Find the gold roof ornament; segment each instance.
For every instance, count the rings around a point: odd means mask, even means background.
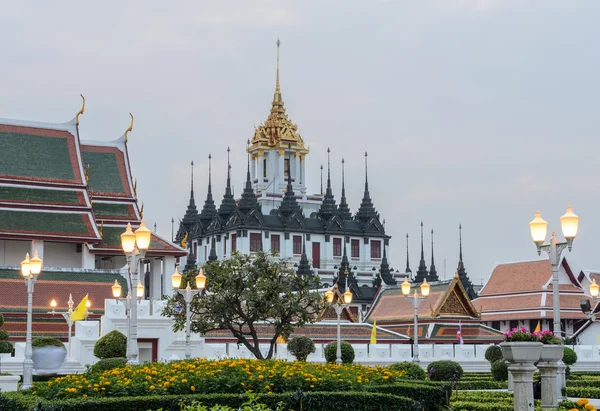
[[[126,131],[125,132],[125,141],[127,144],[128,138],[128,133],[132,130],[134,122],[134,117],[130,112],[129,114],[131,118],[131,122],[130,125]]]
[[[182,238],[181,244],[181,248],[187,249],[187,241],[189,233],[187,232],[186,232],[183,239]]]
[[[101,220],[101,225],[99,229],[99,235],[102,239],[103,234],[103,230],[104,222],[105,221]]]
[[[144,201],[142,201],[142,203],[140,211],[140,219],[144,220],[143,219],[144,205]]]
[[[76,115],[76,125],[79,125],[79,116],[82,114],[84,114],[85,104],[85,98],[81,93],[80,95],[82,99],[82,106],[80,110]]]
[[[287,149],[289,143],[292,145],[292,149],[300,152],[300,154],[307,154],[309,151],[306,147],[296,125],[287,116],[285,109],[280,86],[279,71],[279,52],[281,43],[278,38],[276,45],[277,45],[277,50],[276,86],[270,112],[268,118],[259,127],[255,127],[254,135],[251,142],[253,144],[246,150],[253,152],[262,149]]]
[[[86,185],[88,185],[89,180],[90,166],[91,168],[90,164],[87,164],[87,167],[84,174],[85,176]]]
[[[133,189],[134,193],[134,197],[137,198],[137,178],[134,179]]]

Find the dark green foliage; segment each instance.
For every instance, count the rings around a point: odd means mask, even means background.
[[[150,396],[136,397],[96,398],[57,401],[39,400],[35,397],[17,392],[15,393],[0,393],[0,410],[23,411],[108,411],[155,410],[161,408],[165,411],[180,411],[180,402],[188,404],[195,400],[207,406],[212,406],[216,404],[230,406],[237,409],[247,399],[247,395],[231,394],[207,394]],[[263,395],[256,395],[258,402],[263,403],[274,409],[279,402],[283,402],[284,410],[299,410],[302,402],[302,410],[319,411],[329,411],[333,410],[332,404],[343,405],[344,409],[355,411],[419,411],[423,408],[419,403],[411,399],[388,394],[349,391],[349,392],[303,392]]]
[[[354,350],[351,344],[345,341],[341,341],[341,355],[342,363],[347,364],[351,364],[354,360],[355,355]],[[327,362],[331,363],[335,363],[337,358],[337,342],[332,342],[325,347],[324,352],[325,358]]]
[[[508,364],[503,360],[501,359],[496,361],[492,362],[491,367],[491,371],[492,377],[494,381],[508,381]]]
[[[420,403],[423,409],[430,411],[438,411],[443,405],[447,405],[451,392],[451,388],[449,384],[434,383],[426,382],[418,382],[414,382],[398,383],[367,387],[366,391],[390,394],[410,398]]]
[[[125,366],[127,363],[127,358],[121,357],[114,358],[108,358],[102,359],[90,367],[90,372],[99,372]]]
[[[0,330],[0,340],[7,340],[9,337],[9,333],[4,330]]]
[[[578,358],[576,352],[572,349],[568,347],[564,347],[564,351],[563,360],[562,360],[565,364],[570,366],[571,365],[575,364]]]
[[[52,346],[63,348],[66,352],[66,348],[62,341],[56,338],[48,337],[39,337],[41,338],[37,338],[32,341],[32,347],[36,348]]]
[[[2,327],[4,323],[4,318],[2,314],[0,312],[0,327]]]
[[[1,342],[0,340],[0,354],[7,354],[12,353],[14,349],[11,343],[7,341],[2,340]]]
[[[406,371],[406,378],[409,380],[426,380],[427,375],[424,369],[417,364],[407,361],[396,363],[387,367],[390,369],[400,371]]]
[[[287,345],[287,349],[291,354],[295,356],[298,361],[306,361],[306,359],[310,354],[315,352],[316,350],[314,342],[307,336],[298,336],[300,337],[295,337],[290,340]]]
[[[486,350],[485,355],[485,359],[491,363],[494,363],[495,361],[503,359],[501,348],[500,346],[496,345],[490,345]]]
[[[430,363],[427,368],[427,373],[430,380],[437,381],[458,381],[462,377],[463,371],[462,367],[456,362],[448,360],[442,360]]]
[[[494,381],[490,380],[472,381],[474,380],[468,381],[464,381],[462,380],[456,383],[456,389],[461,390],[490,390],[507,389],[508,387],[507,382]]]
[[[113,330],[102,337],[97,341],[94,347],[94,355],[101,359],[121,358],[126,356],[127,337],[122,333],[116,330]]]
[[[453,410],[468,411],[514,411],[514,405],[508,403],[504,404],[500,404],[496,402],[489,403],[485,403],[478,401],[453,401],[451,405]]]

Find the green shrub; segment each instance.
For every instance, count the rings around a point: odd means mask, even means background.
[[[0,330],[0,340],[7,340],[9,337],[9,333],[4,330]]]
[[[2,327],[4,323],[4,318],[2,314],[0,314],[0,327]]]
[[[108,358],[102,359],[90,367],[90,372],[99,372],[121,367],[125,366],[127,363],[127,358],[121,357],[117,357],[115,358]]]
[[[485,355],[485,359],[491,363],[494,363],[495,361],[503,359],[502,351],[500,346],[496,345],[490,345],[486,350]]]
[[[578,358],[576,352],[572,349],[568,347],[564,347],[564,353],[562,361],[567,365],[569,366],[575,364]]]
[[[459,381],[463,373],[462,367],[456,362],[448,360],[442,360],[430,363],[427,368],[427,373],[430,380],[437,381]]]
[[[486,380],[480,381],[464,381],[462,380],[456,383],[456,389],[461,390],[490,390],[507,389],[508,387],[507,382]]]
[[[502,359],[499,360],[495,361],[491,364],[491,371],[492,377],[494,381],[508,381],[508,366],[506,362]]]
[[[52,346],[63,348],[66,352],[66,348],[62,341],[56,338],[50,337],[39,337],[41,338],[37,338],[32,341],[32,347],[36,348]]]
[[[417,364],[407,361],[403,361],[405,362],[396,363],[389,366],[387,368],[398,371],[402,371],[406,372],[406,378],[409,380],[426,380],[427,375],[424,369]]]
[[[316,350],[314,342],[309,337],[305,336],[293,337],[288,343],[287,348],[288,352],[295,356],[298,361],[305,361],[310,354],[315,352]]]
[[[13,347],[11,343],[7,341],[0,341],[0,354],[12,354],[13,350]]]
[[[414,381],[406,382],[400,382],[392,384],[367,387],[366,391],[390,394],[410,398],[420,403],[422,408],[428,411],[437,411],[443,406],[448,404],[448,399],[451,394],[451,386],[437,383]]]
[[[121,358],[126,356],[127,337],[122,333],[116,330],[113,330],[102,337],[97,341],[94,347],[94,355],[98,358],[102,359],[115,358]]]
[[[345,341],[341,341],[341,355],[342,363],[347,364],[351,364],[354,360],[355,355],[354,350],[351,344]],[[332,342],[326,346],[324,351],[325,357],[327,362],[331,363],[335,363],[337,356],[337,342]]]

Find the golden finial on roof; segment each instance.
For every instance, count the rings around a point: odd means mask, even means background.
[[[102,219],[101,221],[101,225],[99,229],[99,235],[102,239],[103,231],[103,227],[104,223]]]
[[[133,189],[134,193],[134,197],[137,198],[137,179],[134,179]]]
[[[189,236],[188,232],[186,232],[183,239],[182,239],[181,243],[181,247],[185,249],[187,248],[187,244],[188,234]]]
[[[279,71],[279,61],[280,45],[281,43],[278,37],[276,44],[277,46],[277,56],[276,75],[276,89],[275,93],[280,93]]]
[[[129,141],[128,140],[128,133],[132,130],[134,122],[134,117],[130,112],[129,114],[131,118],[131,122],[130,125],[126,131],[125,132],[125,142]]]
[[[87,186],[89,179],[90,168],[90,164],[87,164],[87,167],[84,174],[86,183]]]
[[[142,201],[142,204],[140,210],[140,218],[143,219],[144,205],[144,201]]]
[[[84,113],[85,105],[85,98],[81,93],[80,95],[82,99],[82,106],[79,112],[77,113],[76,118],[76,124],[79,125],[79,116]]]
[[[89,192],[88,190],[90,202],[90,206],[94,207],[93,206],[93,194],[90,190]]]

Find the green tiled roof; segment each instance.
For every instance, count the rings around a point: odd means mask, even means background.
[[[104,227],[102,235],[103,241],[103,246],[108,246],[121,248],[121,243],[120,236],[125,230],[125,228],[119,227]],[[152,236],[150,245],[150,249],[156,250],[157,249],[168,249],[172,247],[162,242],[156,240],[155,236]]]
[[[66,180],[74,180],[74,176],[67,139],[44,136],[6,132],[0,132],[0,162],[2,166],[1,174],[13,176]]]
[[[91,235],[85,223],[84,215],[75,213],[25,212],[27,211],[5,210],[0,210],[0,230],[5,231],[37,232],[42,233],[55,233],[79,235]]]
[[[0,200],[4,200],[34,203],[56,203],[61,204],[76,205],[80,204],[77,191],[57,190],[53,190],[8,186],[0,186]]]
[[[82,162],[85,169],[89,163],[90,169],[88,184],[92,191],[107,193],[125,193],[121,178],[119,171],[119,167],[116,155],[112,153],[82,151]]]
[[[52,271],[52,269],[47,270],[43,268],[39,278],[40,280],[55,281],[64,281],[88,283],[105,283],[110,284],[114,283],[115,279],[119,282],[124,289],[127,289],[127,284],[125,279],[118,273],[110,271],[102,272],[99,270],[91,270],[77,271],[77,269],[70,270]],[[0,278],[11,279],[21,278],[21,276],[18,269],[4,268],[0,268]]]
[[[131,217],[130,208],[129,204],[112,203],[93,203],[93,211],[96,217]]]

